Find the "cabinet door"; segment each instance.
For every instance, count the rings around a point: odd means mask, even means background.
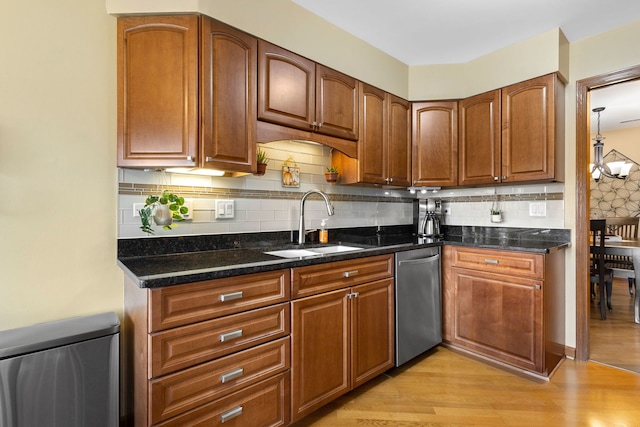
[[[452,273],[455,292],[454,303],[454,342],[462,346],[519,367],[538,372],[543,372],[544,350],[542,316],[542,285],[541,281],[464,269],[454,268]]]
[[[388,156],[386,125],[385,126],[386,116],[385,91],[360,82],[360,139],[358,143],[358,182],[378,184],[385,184],[387,176],[386,163]]]
[[[350,331],[349,325],[350,311],[350,300],[347,296],[349,290],[344,289],[291,301],[292,316],[292,328],[291,332],[292,350],[291,388],[292,392],[292,421],[296,421],[348,391],[350,387],[349,367]]]
[[[359,101],[357,80],[339,72],[316,63],[316,131],[328,135],[353,140],[358,140],[358,105]]]
[[[412,127],[413,131],[412,156],[412,173],[413,185],[422,186],[452,186],[457,185],[458,165],[458,141],[457,102],[421,102],[412,104]]]
[[[118,167],[138,167],[195,166],[198,138],[198,16],[184,16],[124,17],[118,19],[118,123],[117,128],[118,150]]]
[[[502,168],[503,182],[515,182],[550,179],[555,177],[555,94],[556,76],[552,74],[502,88]]]
[[[500,156],[501,150],[500,116],[500,90],[490,92],[478,95],[459,101],[460,111],[459,129],[460,133],[460,160],[459,185],[469,185],[501,182]]]
[[[255,152],[256,148],[257,58],[257,39],[247,34],[207,17],[202,17],[202,76],[201,83],[202,135],[199,165],[204,168],[251,172],[255,172],[257,167]]]
[[[352,291],[356,296],[351,299],[353,305],[352,314],[352,389],[393,367],[394,361],[394,299],[393,280],[391,278],[354,287]]]
[[[387,158],[387,178],[389,178],[389,184],[401,186],[411,186],[411,106],[410,102],[391,94],[387,94],[388,104],[388,146],[386,160]]]
[[[261,120],[305,130],[313,130],[315,118],[315,63],[305,58],[260,39],[258,45],[258,61],[259,89],[258,118]]]

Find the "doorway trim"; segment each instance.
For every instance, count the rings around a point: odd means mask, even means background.
[[[590,156],[588,143],[590,135],[590,105],[588,92],[595,89],[640,78],[640,65],[576,81],[576,234],[575,238],[576,246],[576,305],[577,309],[576,318],[576,359],[584,361],[589,360],[589,331],[590,311],[589,278],[587,273],[589,268],[589,226],[590,180],[587,172]]]

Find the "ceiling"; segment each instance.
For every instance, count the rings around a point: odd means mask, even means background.
[[[301,0],[291,0],[340,28],[408,65],[419,65],[464,63],[505,47],[525,40],[559,27],[571,43],[576,41],[635,21],[640,20],[640,1],[635,0],[513,0]]]
[[[410,66],[421,65],[464,63],[559,27],[571,43],[623,25],[640,20],[640,1],[634,0],[498,0],[291,0],[340,28]],[[640,125],[640,121],[620,123],[629,120],[640,119],[640,83],[628,84],[593,90],[591,103],[592,107],[603,106],[607,109],[601,113],[601,131]],[[595,120],[591,126],[595,132]]]

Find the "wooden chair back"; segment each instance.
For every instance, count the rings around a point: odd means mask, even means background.
[[[606,224],[606,220],[602,219],[592,219],[590,222],[591,237],[592,241],[590,246],[591,258],[591,275],[593,279],[595,275],[600,277],[598,278],[604,278],[605,270],[605,246]]]
[[[606,218],[607,234],[616,235],[620,236],[624,239],[634,239],[638,237],[638,229],[640,217],[613,217],[609,218]]]

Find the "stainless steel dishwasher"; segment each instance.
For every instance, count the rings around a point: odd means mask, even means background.
[[[395,297],[396,305],[395,309],[396,327],[395,366],[399,366],[439,344],[442,340],[442,315],[441,294],[440,247],[433,247],[395,253]]]

